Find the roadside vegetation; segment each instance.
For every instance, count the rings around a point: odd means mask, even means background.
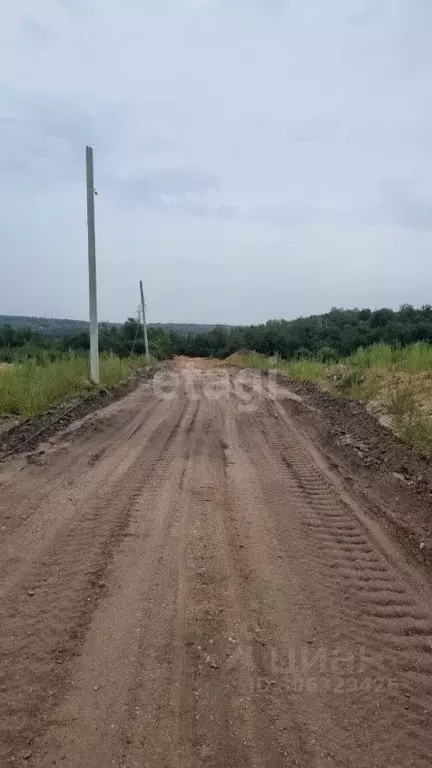
[[[228,364],[264,369],[275,369],[292,379],[313,382],[335,394],[342,394],[363,401],[382,423],[390,427],[407,443],[426,455],[432,455],[432,345],[427,342],[417,342],[403,348],[380,343],[365,349],[361,348],[349,357],[324,362],[320,356],[284,361],[256,353],[231,355],[227,360]]]
[[[17,416],[27,418],[37,416],[51,406],[66,403],[74,398],[90,391],[94,388],[89,379],[88,351],[89,347],[89,336],[87,332],[71,333],[57,337],[53,337],[54,321],[49,323],[49,336],[22,326],[4,325],[0,330],[0,416]],[[143,329],[135,320],[130,319],[121,326],[100,326],[100,387],[117,386],[138,368],[145,365]],[[161,359],[169,356],[171,350],[164,347],[164,336],[157,329],[149,334],[151,357]]]
[[[20,416],[27,418],[36,416],[54,405],[64,403],[95,388],[88,380],[88,359],[82,355],[73,354],[62,359],[42,364],[34,360],[30,360],[0,368],[0,413]],[[100,361],[100,386],[109,387],[121,384],[140,364],[144,367],[144,358],[121,358],[108,354],[102,354]]]

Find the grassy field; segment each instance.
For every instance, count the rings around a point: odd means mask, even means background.
[[[358,350],[354,355],[341,361],[326,363],[314,358],[275,362],[262,355],[252,354],[238,359],[231,355],[230,363],[264,369],[274,368],[293,379],[311,381],[336,394],[341,393],[367,403],[369,408],[384,423],[393,428],[402,439],[425,454],[432,455],[432,344],[420,342],[403,348],[380,344]]]
[[[39,414],[51,406],[66,402],[76,396],[91,390],[92,386],[88,379],[88,357],[79,355],[68,356],[63,359],[42,365],[30,360],[13,366],[3,367],[0,371],[0,414],[15,414],[28,418]],[[144,365],[144,358],[121,358],[107,354],[100,357],[100,373],[101,385],[108,387],[116,385],[125,379],[137,368]]]

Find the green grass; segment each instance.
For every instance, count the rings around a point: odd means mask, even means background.
[[[392,418],[394,428],[405,441],[423,453],[432,455],[432,418],[424,413],[420,406],[416,397],[416,384],[415,377],[411,374],[409,378],[403,382],[396,380],[390,388],[386,398],[386,409]]]
[[[28,360],[9,369],[0,370],[0,414],[17,414],[27,418],[36,416],[51,406],[65,403],[74,397],[92,389],[89,379],[87,356],[71,355],[60,360],[42,365],[32,360]],[[139,366],[145,364],[142,358],[119,358],[113,355],[103,354],[100,359],[100,377],[102,386],[115,386],[125,379]]]
[[[295,360],[281,363],[276,366],[281,372],[286,374],[292,378],[305,381],[311,381],[318,382],[324,378],[327,367],[324,363],[316,359],[310,358],[302,358]]]
[[[325,364],[316,359],[310,358],[302,358],[290,361],[282,361],[275,363],[269,358],[264,355],[253,352],[249,355],[241,355],[238,358],[234,355],[229,358],[229,364],[236,365],[240,365],[250,368],[257,368],[263,370],[275,369],[292,378],[303,380],[318,381],[324,377],[327,367]]]
[[[376,344],[368,348],[360,349],[347,360],[353,366],[365,369],[373,368],[382,369],[390,369],[410,373],[428,372],[432,374],[432,345],[425,342],[417,342],[417,343],[401,348],[383,344]]]
[[[358,351],[351,356],[337,362],[324,363],[317,357],[275,362],[265,356],[254,353],[247,357],[229,358],[231,363],[262,369],[275,369],[293,379],[311,381],[336,394],[342,394],[373,404],[377,412],[390,417],[393,428],[404,441],[427,455],[432,455],[432,345],[423,341],[404,347],[396,347],[380,343]]]

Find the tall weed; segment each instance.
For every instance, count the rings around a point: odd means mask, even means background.
[[[50,406],[65,402],[82,393],[91,389],[93,385],[89,381],[87,356],[71,355],[54,362],[41,364],[33,360],[28,360],[0,372],[0,413],[9,413],[18,414],[28,418],[38,415]],[[144,365],[144,360],[139,358],[120,358],[107,354],[100,357],[100,378],[102,386],[113,386],[120,383],[140,365]]]

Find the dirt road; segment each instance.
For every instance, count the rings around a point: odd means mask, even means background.
[[[252,391],[230,373],[187,367],[178,370],[178,380],[149,382],[45,446],[46,452],[0,464],[0,516],[2,551],[0,563],[1,637],[0,721],[1,727],[0,765],[61,766],[65,768],[231,766],[397,768],[430,766],[432,750],[432,609],[430,585],[331,468],[297,423],[288,400],[279,398],[264,380]]]

